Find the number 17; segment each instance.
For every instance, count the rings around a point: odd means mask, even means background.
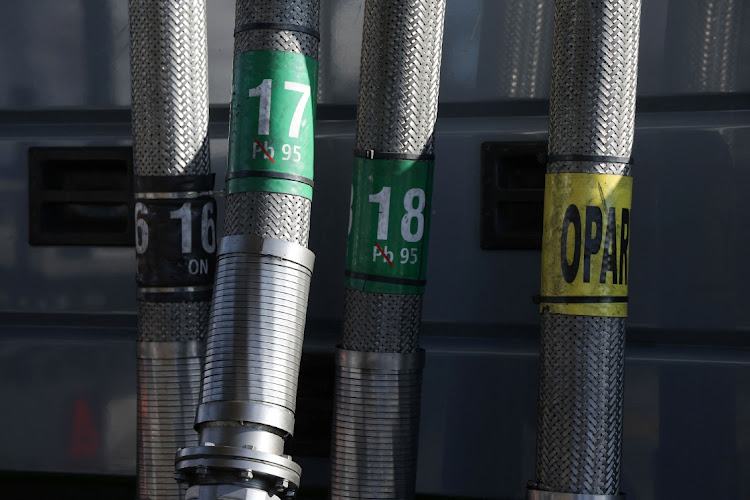
[[[258,127],[258,135],[269,135],[270,131],[270,120],[272,89],[272,79],[264,79],[259,86],[249,89],[248,97],[260,97]],[[311,89],[309,85],[288,81],[284,81],[284,89],[300,93],[301,95],[294,112],[291,121],[288,134],[290,138],[298,138],[304,112],[311,95]]]

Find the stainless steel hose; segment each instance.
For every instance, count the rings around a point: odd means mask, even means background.
[[[332,451],[331,498],[413,498],[415,485],[423,352],[418,347],[426,264],[432,178],[434,125],[436,121],[445,0],[408,1],[366,0],[365,9],[352,198],[343,335],[337,357]]]
[[[238,0],[236,10],[234,73],[230,133],[225,234],[220,244],[200,400],[194,423],[200,435],[198,445],[179,451],[175,460],[177,479],[189,484],[188,499],[293,497],[300,485],[301,469],[284,451],[284,441],[294,433],[297,385],[314,255],[307,249],[313,181],[314,121],[317,82],[318,22],[318,0],[277,0],[262,2]]]
[[[621,452],[625,317],[627,313],[627,294],[631,196],[631,157],[634,129],[640,8],[640,0],[590,2],[582,0],[557,0],[555,5],[548,165],[546,181],[542,272],[539,416],[536,479],[530,486],[529,499],[619,498]]]
[[[210,193],[214,183],[209,164],[208,119],[208,87],[205,7],[204,0],[130,0],[132,108],[136,185],[136,239],[139,328],[137,348],[138,363],[137,462],[138,499],[146,500],[183,499],[185,490],[173,480],[173,457],[177,449],[197,442],[193,421],[197,405],[203,347],[207,326],[216,242],[215,225],[216,205]]]

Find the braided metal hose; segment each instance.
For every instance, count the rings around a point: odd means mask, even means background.
[[[205,0],[129,0],[131,42],[132,108],[136,185],[136,235],[139,329],[137,348],[138,363],[137,462],[138,499],[184,499],[184,488],[174,482],[173,457],[177,449],[197,442],[193,421],[197,405],[204,338],[206,334],[215,251],[215,202],[209,193],[214,185],[209,163],[208,120],[208,87]]]
[[[313,183],[313,127],[316,98],[319,8],[318,0],[274,0],[262,2],[238,0],[236,8],[235,49],[225,233],[220,244],[200,400],[194,424],[199,432],[199,445],[179,451],[175,460],[177,479],[189,484],[187,499],[294,497],[299,486],[301,469],[284,451],[285,440],[293,434],[297,388],[309,290],[314,257],[307,248]]]
[[[530,486],[529,499],[619,498],[622,425],[624,346],[630,228],[631,166],[630,157],[633,145],[640,7],[640,0],[590,2],[586,0],[556,0],[554,24],[549,149],[546,184],[542,273],[539,417],[536,480]]]
[[[366,0],[365,7],[352,199],[343,336],[337,357],[332,452],[331,498],[410,498],[414,497],[423,353],[419,348],[419,335],[426,265],[433,155],[433,135],[436,122],[445,0],[412,0],[398,3],[388,0]]]

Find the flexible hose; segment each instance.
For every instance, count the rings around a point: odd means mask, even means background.
[[[209,192],[213,185],[209,162],[208,121],[208,86],[205,6],[204,0],[130,0],[129,5],[131,40],[132,106],[136,184],[136,211],[139,333],[137,348],[138,361],[137,464],[138,499],[184,499],[184,489],[174,482],[173,457],[177,449],[198,442],[193,423],[199,392],[203,343],[206,334],[215,251],[215,203]]]
[[[546,179],[542,275],[539,409],[536,480],[531,486],[530,497],[541,499],[540,490],[559,494],[618,495],[620,486],[624,350],[630,229],[631,161],[634,127],[640,7],[640,0],[590,2],[582,0],[557,0],[555,5],[548,166]]]
[[[218,252],[216,280],[210,315],[201,393],[195,424],[200,436],[198,446],[179,451],[176,457],[177,479],[190,484],[188,499],[292,497],[299,486],[301,469],[284,451],[284,441],[294,433],[297,387],[309,289],[314,257],[307,248],[313,190],[314,122],[317,83],[318,23],[318,0],[274,0],[261,2],[238,0],[236,8],[233,92],[230,130],[225,233]]]
[[[445,0],[404,1],[366,0],[365,7],[353,184],[343,334],[337,357],[332,451],[331,498],[413,498],[415,485],[423,352],[419,348],[419,335],[426,266],[432,176],[434,127],[436,122]]]

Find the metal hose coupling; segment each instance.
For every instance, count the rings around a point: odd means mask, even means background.
[[[215,294],[211,309],[202,388],[195,424],[200,435],[198,446],[180,450],[175,459],[178,480],[191,484],[186,499],[254,499],[268,496],[293,497],[300,483],[301,468],[283,453],[285,439],[293,433],[296,396],[310,282],[315,255],[305,247],[289,241],[252,235],[232,235],[221,240],[217,262]]]
[[[416,474],[418,430],[419,426],[422,372],[424,364],[424,350],[411,353],[382,353],[355,351],[338,348],[336,355],[336,381],[335,388],[336,406],[331,464],[333,479],[331,489],[333,498],[410,498],[414,496],[414,479]]]

